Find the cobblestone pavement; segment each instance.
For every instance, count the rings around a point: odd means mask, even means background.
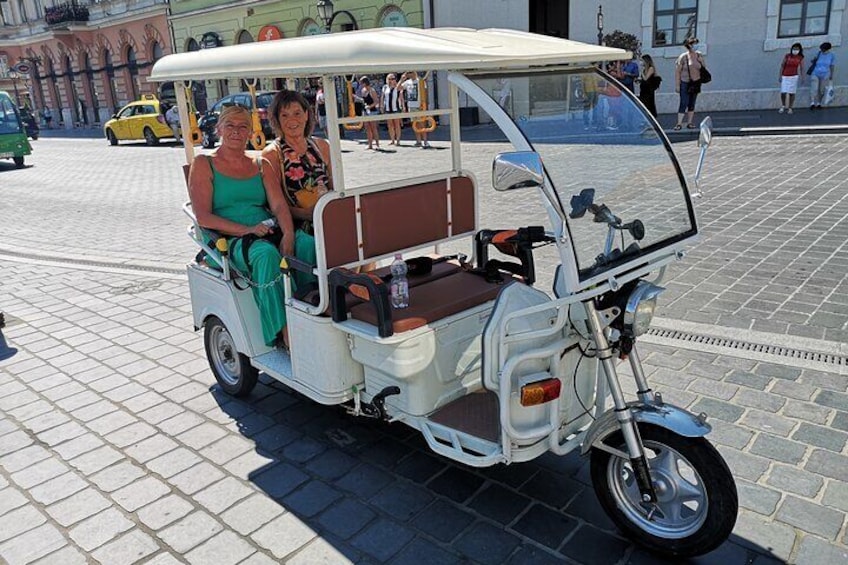
[[[173,147],[105,146],[101,140],[41,139],[28,169],[14,170],[0,162],[0,267],[0,309],[7,315],[6,348],[0,348],[0,559],[11,563],[317,563],[659,563],[621,538],[595,501],[584,459],[547,456],[526,464],[472,470],[433,455],[417,433],[399,425],[383,425],[350,418],[337,408],[317,405],[265,378],[247,400],[231,399],[218,390],[207,365],[200,336],[193,331],[183,266],[194,251],[183,234],[181,150]],[[846,164],[848,137],[814,137],[721,139],[710,155],[705,186],[708,196],[698,205],[705,239],[669,274],[660,327],[814,350],[845,346]],[[782,357],[765,350],[742,351],[650,335],[641,349],[649,379],[672,402],[709,414],[715,430],[711,436],[738,479],[741,510],[730,542],[694,563],[848,563],[848,374],[845,364]],[[483,193],[482,224],[500,228],[539,221],[539,209],[521,193]],[[447,151],[425,152],[403,147],[394,153],[369,153],[350,142],[351,175],[396,174],[416,159],[445,159]],[[471,151],[466,162],[484,186],[491,156]],[[692,170],[696,152],[691,144],[678,145],[685,170]],[[551,263],[541,260],[542,281],[551,279]]]

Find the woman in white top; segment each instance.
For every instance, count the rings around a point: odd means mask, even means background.
[[[673,129],[680,130],[683,126],[684,113],[686,117],[686,127],[690,129],[695,128],[694,119],[695,102],[700,91],[701,70],[703,66],[703,60],[700,54],[694,49],[698,42],[698,38],[687,38],[683,44],[686,51],[678,57],[675,67],[675,78],[676,90],[680,96],[680,100],[677,117],[677,123]]]

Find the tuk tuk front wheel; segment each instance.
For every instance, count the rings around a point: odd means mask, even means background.
[[[213,316],[206,323],[204,329],[204,343],[208,361],[215,377],[222,389],[228,394],[239,397],[248,395],[256,385],[258,377],[258,370],[251,365],[248,357],[238,352],[232,336],[220,319]]]
[[[591,472],[593,487],[601,505],[619,529],[635,542],[656,553],[675,558],[689,557],[704,554],[718,547],[729,537],[735,524],[738,510],[738,498],[735,484],[730,470],[717,450],[704,438],[688,438],[652,425],[640,424],[639,428],[649,465],[651,477],[658,499],[656,504],[642,502],[636,479],[631,462],[596,448],[591,453]],[[626,451],[623,435],[619,431],[605,441],[608,445]]]
[[[16,168],[20,168],[19,169],[24,167],[24,157],[22,156],[14,156],[13,159],[14,165],[15,163]]]

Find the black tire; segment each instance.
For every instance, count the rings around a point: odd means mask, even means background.
[[[38,140],[39,135],[37,134],[35,134],[30,137],[34,140]]]
[[[213,135],[207,132],[202,132],[202,139],[201,143],[203,148],[210,149],[214,148],[216,143]]]
[[[149,127],[144,127],[143,133],[145,141],[148,146],[154,146],[159,144],[159,138],[155,134]]]
[[[106,131],[106,135],[107,139],[111,146],[117,146],[118,144],[118,140],[116,136],[112,130],[111,129],[107,129]]]
[[[17,169],[18,167],[19,169],[24,167],[24,157],[22,156],[15,156],[14,158],[13,156],[13,161]]]
[[[641,502],[630,462],[595,448],[591,454],[591,475],[594,489],[600,503],[617,527],[633,541],[651,551],[667,557],[682,558],[705,554],[722,544],[732,532],[738,514],[738,496],[732,474],[718,451],[704,438],[687,438],[660,427],[640,423],[639,427],[659,501],[653,520],[648,520],[646,508]],[[618,432],[605,440],[608,445],[626,451],[622,434]],[[681,487],[687,489],[688,496],[682,497]]]
[[[249,358],[237,351],[231,335],[224,324],[219,318],[212,316],[207,321],[204,328],[204,342],[207,358],[213,373],[218,383],[225,392],[233,396],[240,397],[249,395],[257,383],[258,375],[258,370],[250,364]]]

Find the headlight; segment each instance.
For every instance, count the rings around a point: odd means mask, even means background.
[[[666,289],[652,284],[645,281],[640,281],[628,298],[624,311],[623,318],[623,329],[625,334],[635,337],[644,334],[649,329],[655,309],[657,296]]]

